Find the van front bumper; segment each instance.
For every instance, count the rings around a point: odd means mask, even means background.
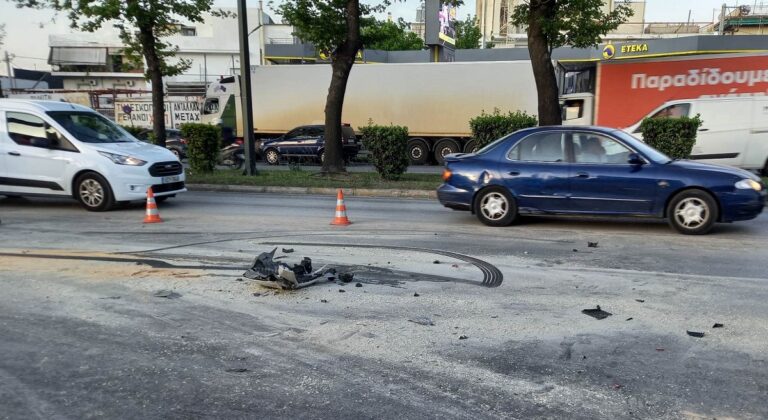
[[[143,170],[137,171],[132,170],[123,172],[117,179],[110,182],[116,201],[138,201],[146,199],[147,191],[151,186],[155,195],[160,197],[163,196],[172,195],[187,191],[185,184],[185,173],[168,177],[154,177],[148,174],[145,167]]]

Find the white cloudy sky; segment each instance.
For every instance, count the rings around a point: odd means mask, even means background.
[[[48,54],[48,34],[67,32],[66,18],[60,17],[55,24],[50,22],[54,15],[50,12],[16,8],[11,2],[0,0],[0,24],[5,23],[7,33],[4,46],[0,47],[0,55],[3,49],[16,56],[14,63],[15,67],[44,69],[48,68],[46,61]],[[692,13],[692,20],[697,22],[712,21],[713,9],[719,9],[724,0],[647,0],[646,11],[646,21],[650,22],[673,21],[678,22],[687,20],[689,9]],[[411,0],[399,1],[393,0],[393,5],[389,8],[395,18],[403,17],[407,21],[415,20],[415,11],[421,0]],[[466,4],[459,9],[459,15],[462,19],[468,14],[474,14],[476,0],[465,0]],[[728,5],[750,5],[764,3],[768,6],[768,0],[725,0]],[[236,0],[217,0],[217,7],[236,7]],[[248,0],[249,7],[258,7],[258,0]],[[6,74],[5,66],[0,66],[0,74]],[[277,22],[280,18],[270,13]],[[264,1],[265,9],[269,1]]]

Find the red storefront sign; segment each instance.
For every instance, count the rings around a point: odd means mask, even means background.
[[[598,97],[596,107],[596,124],[605,126],[622,128],[634,124],[654,109],[667,101],[679,99],[692,99],[699,98],[768,95],[768,55],[730,57],[716,56],[704,59],[688,59],[634,62],[629,61],[600,63],[598,71]]]

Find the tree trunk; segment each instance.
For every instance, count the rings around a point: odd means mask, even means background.
[[[554,2],[549,0],[535,0],[530,2],[530,10],[528,26],[528,45],[538,96],[538,118],[541,126],[562,124],[562,117],[559,102],[559,92],[547,36],[544,31],[542,23],[550,19],[554,19]]]
[[[347,28],[346,39],[331,53],[332,65],[332,76],[325,109],[325,158],[322,169],[322,173],[338,173],[345,172],[342,139],[342,132],[341,123],[344,100],[348,78],[353,66],[356,55],[362,44],[360,36],[360,18],[359,0],[347,0],[346,7],[346,22]]]
[[[166,145],[165,108],[163,79],[161,63],[156,50],[156,41],[152,25],[141,25],[139,28],[139,38],[142,48],[142,52],[147,64],[147,72],[151,81],[153,112],[153,134],[155,138],[154,143],[163,147],[167,146]]]

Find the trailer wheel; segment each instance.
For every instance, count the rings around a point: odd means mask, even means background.
[[[408,144],[408,153],[411,164],[416,165],[424,165],[427,161],[428,157],[429,149],[427,142],[422,139],[411,139]]]
[[[465,144],[463,152],[466,153],[475,153],[478,149],[476,140],[470,140]]]
[[[443,165],[445,163],[444,156],[454,153],[459,153],[461,149],[458,143],[453,139],[449,138],[446,138],[439,140],[435,147],[434,155],[435,159],[439,165]]]

